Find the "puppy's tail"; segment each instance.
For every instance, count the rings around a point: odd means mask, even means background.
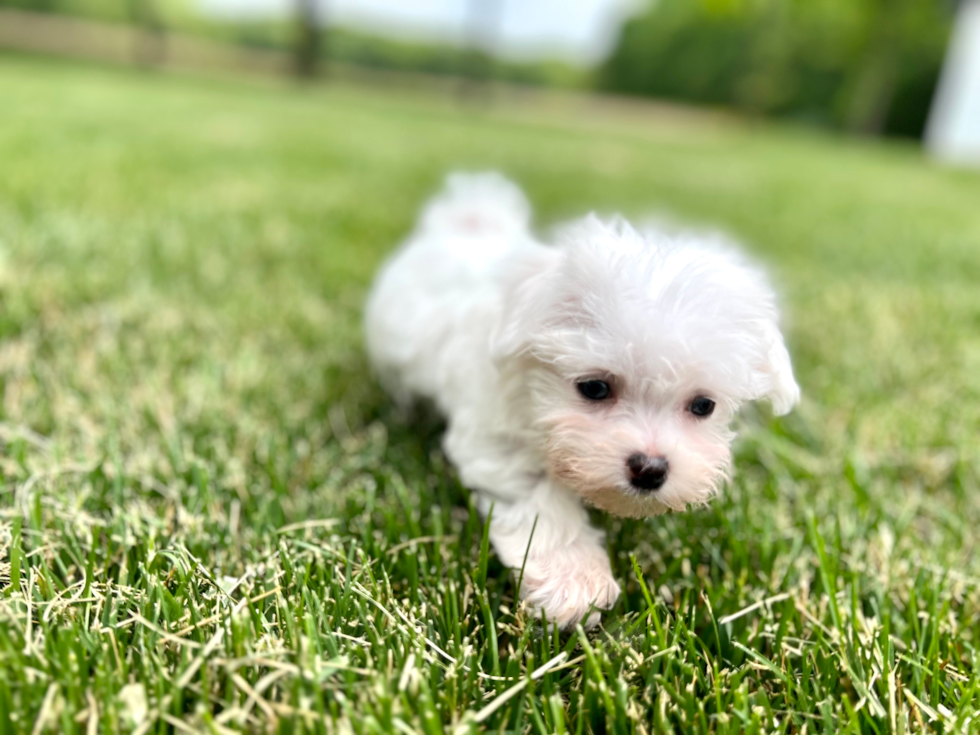
[[[490,172],[477,174],[453,173],[448,176],[443,190],[427,204],[420,219],[419,230],[426,232],[470,236],[514,236],[529,232],[531,217],[531,208],[526,198],[518,187],[499,173]]]

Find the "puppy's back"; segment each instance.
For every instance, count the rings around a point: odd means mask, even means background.
[[[425,206],[413,234],[383,267],[376,280],[368,300],[365,322],[368,355],[386,389],[401,403],[409,403],[416,395],[431,399],[447,413],[455,385],[462,383],[462,376],[486,362],[489,335],[499,311],[500,291],[499,280],[493,276],[516,250],[535,246],[530,231],[530,206],[518,187],[499,174],[450,174],[443,190]]]

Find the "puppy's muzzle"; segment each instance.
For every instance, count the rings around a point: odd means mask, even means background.
[[[666,481],[669,469],[669,463],[665,457],[650,457],[644,454],[638,453],[630,456],[626,462],[630,473],[630,483],[636,489],[646,492],[658,490]]]

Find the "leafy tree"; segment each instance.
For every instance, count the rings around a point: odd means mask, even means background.
[[[618,46],[600,73],[600,86],[613,91],[732,106],[753,114],[786,116],[865,133],[920,135],[941,64],[951,23],[950,9],[938,0],[661,0],[625,25]]]

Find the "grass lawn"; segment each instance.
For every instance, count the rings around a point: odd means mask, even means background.
[[[713,123],[682,115],[609,114],[595,119],[543,108],[460,112],[440,99],[375,91],[209,82],[0,56],[0,733],[104,732],[446,732],[971,732],[980,727],[980,302],[980,175],[936,168],[908,146],[846,142],[800,131]],[[771,265],[785,300],[789,342],[805,398],[800,410],[781,420],[750,410],[741,420],[736,479],[709,508],[637,522],[602,518],[624,596],[595,632],[548,636],[514,603],[515,584],[481,547],[482,525],[439,450],[438,427],[400,424],[367,370],[358,327],[365,289],[382,258],[410,228],[419,205],[451,167],[500,167],[527,188],[544,224],[593,208],[639,215],[656,209],[727,226]]]

